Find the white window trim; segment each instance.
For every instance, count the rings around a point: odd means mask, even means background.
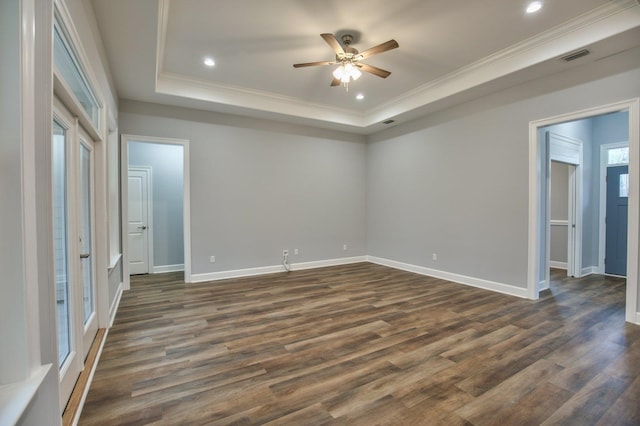
[[[67,40],[76,56],[76,64],[96,100],[99,109],[98,116],[100,117],[97,129],[93,122],[79,102],[55,66],[55,61],[53,61],[54,77],[54,92],[63,102],[70,112],[77,116],[81,124],[93,139],[95,141],[102,141],[105,127],[104,108],[104,103],[102,94],[99,89],[98,81],[91,65],[91,63],[84,49],[77,31],[74,25],[69,11],[64,0],[55,0],[54,5],[54,20],[57,15],[63,31],[68,38]]]

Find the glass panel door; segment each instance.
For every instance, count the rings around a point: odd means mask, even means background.
[[[52,150],[53,198],[55,269],[56,303],[57,330],[58,340],[58,361],[61,369],[71,352],[71,321],[69,279],[69,254],[67,248],[68,221],[67,212],[66,154],[65,154],[67,131],[58,121],[54,120],[53,125]]]
[[[54,104],[54,112],[52,142],[53,221],[54,225],[53,235],[54,243],[56,302],[56,314],[60,387],[60,408],[64,409],[83,366],[82,347],[82,328],[78,326],[81,313],[81,296],[78,292],[78,245],[71,243],[77,240],[77,211],[76,207],[77,191],[72,176],[76,175],[75,148],[77,141],[77,122],[65,108],[56,100]]]
[[[78,184],[79,226],[79,257],[82,288],[83,332],[83,351],[85,359],[87,355],[97,331],[97,316],[95,312],[95,270],[93,208],[94,203],[93,192],[93,145],[87,134],[80,129]]]

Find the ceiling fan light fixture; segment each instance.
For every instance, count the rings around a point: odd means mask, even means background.
[[[357,80],[362,74],[352,63],[348,62],[349,63],[344,63],[337,67],[333,72],[333,76],[337,79],[344,83],[348,83],[352,80]]]
[[[362,74],[360,70],[356,67],[350,64],[349,65],[351,66],[350,75],[351,77],[354,81],[358,79]]]

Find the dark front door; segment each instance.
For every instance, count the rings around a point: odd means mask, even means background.
[[[627,226],[629,181],[628,166],[607,167],[606,190],[606,238],[605,261],[605,273],[615,275],[626,276],[627,244]]]

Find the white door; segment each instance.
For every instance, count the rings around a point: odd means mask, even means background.
[[[150,194],[149,187],[150,178],[148,170],[130,168],[128,175],[128,238],[129,260],[129,272],[131,275],[138,274],[145,274],[149,273],[149,199]]]
[[[98,326],[96,307],[95,274],[96,268],[95,261],[94,190],[94,155],[93,142],[83,129],[79,129],[80,141],[79,145],[78,178],[78,231],[80,278],[81,285],[79,287],[83,296],[78,300],[82,300],[83,348],[83,360],[85,360],[97,332]]]
[[[52,171],[55,277],[56,285],[56,318],[60,396],[60,409],[65,407],[82,369],[86,357],[97,332],[98,325],[96,308],[95,273],[95,257],[94,158],[93,141],[79,125],[77,119],[55,98],[52,128]]]
[[[56,294],[56,318],[60,396],[60,409],[65,407],[78,377],[83,367],[78,328],[79,306],[75,269],[78,262],[77,245],[70,243],[75,240],[74,223],[75,212],[73,208],[73,183],[74,153],[73,146],[76,139],[76,122],[69,112],[56,101],[54,109],[52,144],[53,218],[54,230],[54,247]]]

